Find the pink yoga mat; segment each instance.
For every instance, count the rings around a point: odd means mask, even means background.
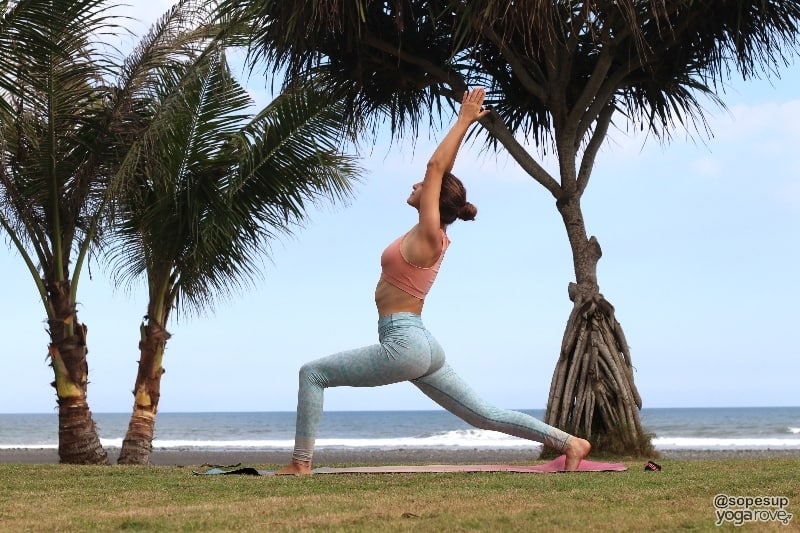
[[[523,465],[504,465],[500,464],[486,465],[407,465],[333,468],[329,467],[320,467],[312,470],[313,474],[367,473],[438,473],[461,472],[503,472],[526,473],[551,473],[564,472],[565,457],[563,455],[547,463],[529,466]],[[215,467],[202,472],[194,471],[193,473],[199,475],[260,475],[264,476],[273,475],[275,471],[269,470],[258,470],[252,467]],[[626,471],[628,467],[621,463],[608,463],[582,460],[577,471],[584,472],[619,471]]]
[[[504,472],[527,473],[549,473],[564,472],[565,457],[563,455],[545,464],[528,466],[524,465],[412,465],[351,467],[341,468],[320,467],[313,470],[313,474],[354,473],[437,473],[460,472]],[[626,471],[628,467],[621,463],[608,463],[582,460],[577,471],[584,472],[617,471]]]

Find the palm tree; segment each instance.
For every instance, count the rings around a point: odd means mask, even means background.
[[[251,65],[265,63],[287,70],[291,79],[324,80],[330,91],[342,93],[351,109],[347,116],[370,117],[373,125],[388,117],[393,132],[417,128],[422,117],[451,106],[470,84],[488,86],[493,112],[481,122],[491,147],[503,146],[529,175],[553,196],[572,250],[575,280],[567,287],[573,308],[567,323],[548,398],[546,421],[592,441],[596,449],[636,455],[652,454],[651,442],[640,422],[641,399],[635,386],[630,351],[612,305],[600,292],[596,268],[602,253],[598,240],[588,233],[580,204],[598,153],[616,116],[619,125],[642,130],[667,142],[676,123],[694,124],[696,133],[706,134],[701,96],[725,107],[717,91],[735,68],[745,77],[776,73],[797,45],[800,1],[599,0],[582,2],[531,0],[412,0],[343,2],[339,0],[284,2],[277,0],[222,0],[220,13],[251,23]],[[548,172],[519,141],[534,143],[541,153],[556,153],[559,168]]]
[[[243,87],[231,76],[221,39],[200,39],[195,53],[184,56],[171,55],[167,63],[149,62],[149,69],[139,67],[161,40],[165,51],[178,48],[166,42],[174,38],[188,44],[176,6],[159,21],[132,55],[119,86],[138,86],[130,96],[129,108],[138,110],[127,134],[131,140],[117,176],[120,188],[115,206],[113,240],[107,251],[119,282],[132,283],[144,277],[148,288],[147,312],[140,328],[140,356],[135,384],[133,410],[118,462],[122,464],[149,464],[160,392],[164,353],[170,334],[166,329],[173,310],[196,313],[212,308],[215,297],[229,295],[253,280],[272,240],[291,231],[304,217],[308,203],[347,199],[358,171],[351,158],[342,152],[341,106],[324,93],[308,88],[288,89],[257,114],[247,112],[254,105]]]
[[[79,278],[93,245],[99,241],[111,169],[107,150],[112,110],[106,106],[108,91],[103,79],[108,75],[110,63],[93,41],[98,33],[115,31],[100,0],[22,0],[0,4],[0,116],[0,194],[0,224],[29,270],[46,312],[50,340],[48,354],[53,371],[58,407],[59,457],[63,463],[108,464],[107,456],[99,440],[87,398],[87,327],[79,321],[76,309]]]

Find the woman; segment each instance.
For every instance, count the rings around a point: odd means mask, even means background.
[[[324,388],[339,386],[374,386],[409,381],[447,410],[478,428],[492,430],[540,442],[566,454],[566,470],[575,470],[590,451],[590,442],[573,436],[522,413],[496,408],[485,403],[457,376],[446,362],[442,348],[422,324],[421,314],[425,298],[433,283],[449,244],[446,229],[455,219],[474,220],[477,210],[466,198],[466,192],[461,182],[450,173],[459,147],[470,125],[490,112],[481,108],[486,94],[484,89],[478,88],[464,94],[457,120],[436,149],[428,163],[423,181],[414,185],[407,203],[418,210],[419,220],[415,226],[388,246],[381,256],[382,273],[375,292],[375,299],[379,316],[379,344],[343,352],[308,363],[300,369],[295,446],[291,463],[275,473],[297,475],[310,474],[316,431],[322,413]]]

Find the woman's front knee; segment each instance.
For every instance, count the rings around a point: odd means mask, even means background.
[[[314,364],[312,361],[303,365],[299,370],[299,380],[301,384],[308,383],[318,386],[325,387],[327,383],[327,381],[324,376]]]

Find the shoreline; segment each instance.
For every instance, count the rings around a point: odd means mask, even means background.
[[[445,449],[330,449],[321,448],[315,452],[315,467],[345,463],[355,463],[373,465],[426,463],[431,464],[489,464],[539,462],[539,449],[487,449],[481,448]],[[290,450],[247,450],[213,451],[169,449],[155,449],[150,457],[152,466],[225,466],[241,464],[246,465],[282,465],[289,461],[291,454]],[[711,460],[785,458],[800,459],[800,449],[789,449],[660,450],[658,460]],[[59,464],[58,451],[54,449],[2,449],[0,453],[0,464]],[[107,449],[110,464],[116,464],[120,449]],[[642,459],[635,459],[627,463],[635,463]]]

